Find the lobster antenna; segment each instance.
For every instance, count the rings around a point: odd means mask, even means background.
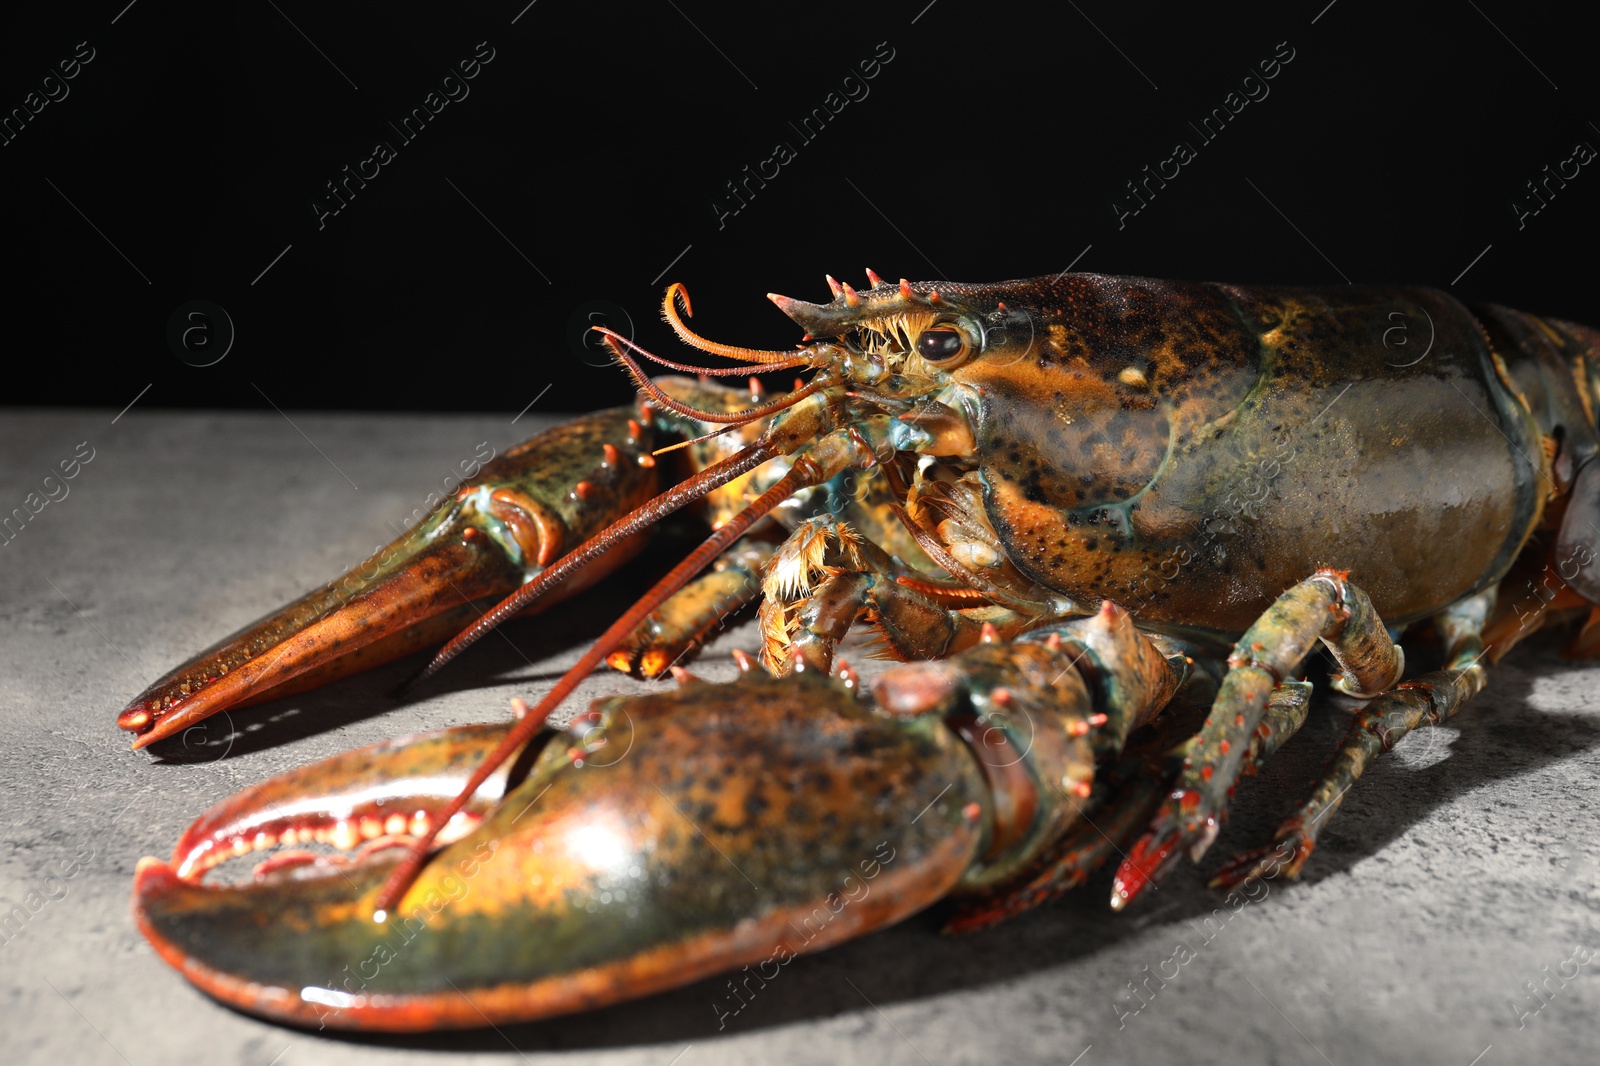
[[[752,470],[778,453],[772,445],[758,442],[708,467],[643,504],[600,531],[513,592],[443,646],[423,669],[401,687],[408,688],[430,677],[467,648],[508,619],[530,606],[562,581],[608,551],[614,546],[716,488]]]
[[[768,364],[784,363],[793,359],[793,352],[759,350],[717,343],[702,337],[692,331],[678,314],[675,300],[681,300],[685,314],[693,316],[686,288],[680,283],[669,284],[663,304],[663,317],[684,343],[709,353],[750,362]]]
[[[500,744],[487,756],[455,798],[438,816],[430,819],[428,831],[414,843],[385,882],[377,897],[374,921],[382,922],[403,896],[427,860],[435,837],[497,768],[514,755],[542,728],[547,717],[607,655],[620,646],[646,617],[687,584],[753,524],[798,490],[821,482],[822,472],[813,461],[803,455],[785,476],[716,531],[613,623],[578,662],[568,670],[530,712],[514,723]]]
[[[799,366],[809,365],[810,357],[802,352],[796,352],[786,362],[756,363],[728,368],[711,368],[679,363],[657,355],[606,327],[594,325],[591,329],[617,341],[643,357],[668,368],[682,372],[710,376],[728,376],[764,373]]]
[[[646,376],[642,368],[617,342],[632,345],[610,331],[600,327],[593,327],[601,332],[614,355],[625,367],[641,390],[655,402],[686,417],[716,424],[746,423],[784,410],[820,389],[824,383],[821,378],[815,378],[809,383],[769,403],[729,414],[705,411],[680,402],[664,392]]]

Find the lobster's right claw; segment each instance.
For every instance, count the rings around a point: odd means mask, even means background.
[[[657,481],[653,465],[639,462],[651,449],[650,434],[622,408],[598,413],[549,430],[483,467],[477,476],[420,523],[357,568],[205,650],[151,685],[120,713],[117,725],[136,734],[135,749],[178,733],[214,713],[292,694],[444,642],[476,617],[482,599],[503,597],[587,537],[652,495]],[[631,556],[625,545],[544,600],[544,606],[590,585]]]
[[[839,682],[806,673],[783,681],[752,674],[729,686],[692,682],[679,689],[599,702],[563,733],[547,733],[526,777],[491,809],[508,779],[504,771],[484,784],[448,846],[435,854],[392,914],[374,916],[375,900],[393,864],[381,838],[354,861],[272,862],[244,886],[202,885],[207,863],[191,856],[244,853],[284,837],[348,845],[350,824],[409,827],[411,814],[440,810],[504,727],[472,727],[379,744],[279,778],[208,813],[186,836],[172,865],[152,859],[140,863],[133,904],[138,925],[165,959],[208,993],[252,1013],[303,1025],[396,1030],[478,1026],[550,1016],[647,994],[745,965],[769,981],[788,960],[906,917],[949,892],[985,845],[990,802],[977,761],[937,718],[909,719],[876,713]]]

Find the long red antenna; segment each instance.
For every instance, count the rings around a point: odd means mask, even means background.
[[[515,723],[496,749],[480,765],[457,796],[438,816],[430,819],[428,831],[410,849],[386,881],[377,898],[375,920],[381,922],[409,888],[428,858],[434,838],[491,774],[508,759],[515,755],[542,727],[546,718],[606,656],[619,647],[646,617],[705,568],[755,522],[795,492],[823,481],[821,469],[804,455],[783,478],[727,522],[662,579],[607,630],[586,653],[525,716]]]

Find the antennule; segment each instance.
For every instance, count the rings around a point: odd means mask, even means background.
[[[604,332],[606,342],[620,362],[624,364],[640,389],[661,405],[687,417],[716,424],[743,424],[784,410],[819,389],[824,381],[817,377],[809,384],[766,404],[731,413],[711,412],[692,407],[670,397],[645,375],[642,368],[615,341],[622,340],[608,330]]]

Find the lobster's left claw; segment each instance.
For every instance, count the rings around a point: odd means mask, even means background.
[[[510,779],[503,771],[480,788],[450,844],[434,854],[391,914],[374,915],[375,900],[393,866],[380,838],[353,861],[302,856],[267,863],[247,885],[203,885],[207,856],[248,853],[285,835],[349,845],[348,825],[443,809],[434,799],[463,786],[474,757],[504,735],[503,727],[470,727],[380,744],[281,777],[206,814],[184,839],[172,865],[152,859],[140,863],[132,906],[141,929],[166,960],[207,992],[246,1011],[302,1025],[393,1030],[481,1026],[550,1016],[644,995],[746,964],[769,981],[791,958],[899,920],[950,891],[985,846],[991,801],[977,760],[935,716],[911,720],[875,712],[841,683],[806,673],[784,682],[754,674],[728,686],[697,683],[643,697],[602,701],[561,733],[548,733],[526,776],[490,810]]]
[[[490,463],[427,518],[357,568],[205,650],[154,683],[120,713],[117,725],[136,734],[135,749],[174,735],[219,711],[282,697],[444,642],[478,616],[474,601],[503,597],[570,549],[653,494],[657,480],[653,464],[639,462],[651,446],[649,430],[630,418],[630,407],[600,412],[546,432]],[[610,554],[545,600],[546,605],[587,586],[627,559],[638,541]]]

